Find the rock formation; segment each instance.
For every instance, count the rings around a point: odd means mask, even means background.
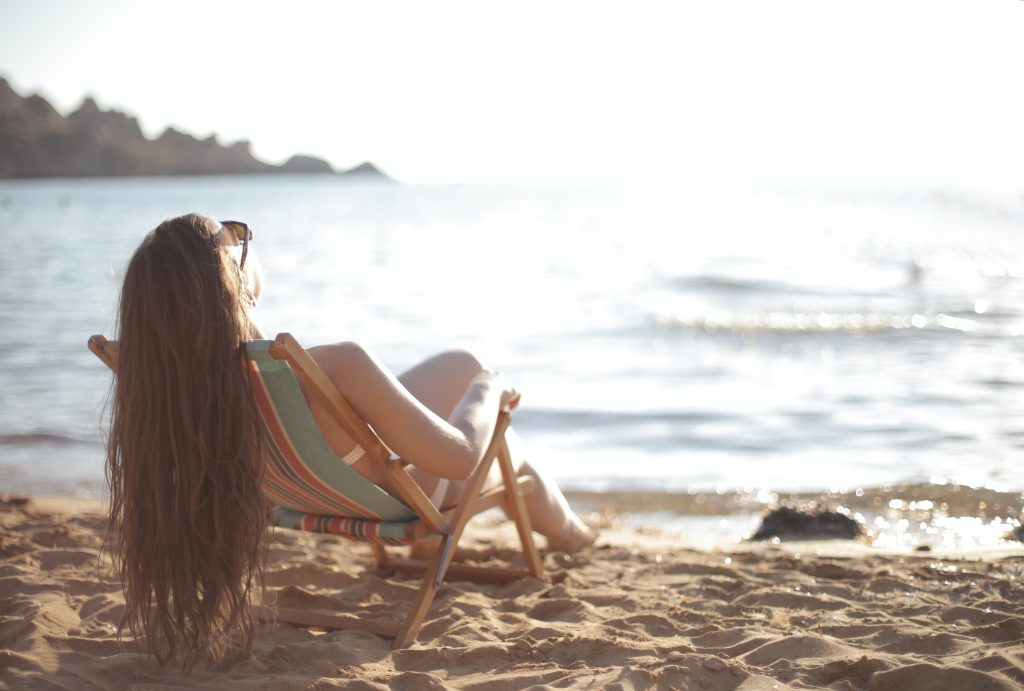
[[[0,178],[96,177],[150,175],[196,175],[286,173],[335,173],[329,163],[313,156],[295,155],[280,167],[261,161],[252,155],[249,142],[244,140],[227,145],[219,144],[214,134],[202,140],[169,126],[157,139],[146,139],[135,117],[115,110],[103,111],[92,98],[86,98],[77,110],[66,117],[61,116],[41,95],[21,97],[4,78],[0,78]],[[340,174],[390,180],[370,163],[364,163]]]

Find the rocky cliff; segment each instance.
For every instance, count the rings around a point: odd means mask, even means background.
[[[0,78],[0,178],[95,177],[149,175],[194,175],[284,173],[335,173],[329,163],[313,156],[297,155],[279,167],[259,160],[252,155],[249,142],[243,140],[227,145],[218,144],[215,136],[200,139],[170,127],[155,139],[146,139],[135,117],[114,110],[102,111],[92,98],[86,98],[78,109],[66,117],[61,116],[45,99],[37,95],[21,97],[4,78]],[[364,163],[340,174],[388,180],[386,176],[370,163]]]

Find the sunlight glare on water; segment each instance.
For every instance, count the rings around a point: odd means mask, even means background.
[[[11,333],[12,355],[0,367],[0,466],[11,489],[96,487],[102,480],[100,422],[108,376],[83,346],[90,333],[112,333],[117,290],[125,262],[146,231],[165,217],[191,210],[249,222],[267,275],[267,291],[257,313],[265,332],[291,331],[305,344],[359,340],[398,371],[446,347],[466,347],[511,376],[525,396],[515,421],[536,456],[568,487],[694,489],[743,486],[782,489],[870,486],[942,476],[967,484],[1023,489],[1024,360],[1019,337],[1024,331],[1024,252],[1019,239],[1024,200],[995,192],[863,190],[358,186],[330,177],[257,177],[18,182],[0,184],[0,233],[8,251],[0,259],[0,312]]]

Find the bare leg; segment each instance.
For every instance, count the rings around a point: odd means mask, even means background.
[[[594,543],[597,535],[574,513],[556,482],[546,474],[526,460],[523,442],[510,427],[505,436],[517,475],[533,477],[535,484],[535,489],[524,497],[527,510],[529,514],[533,529],[547,538],[550,549],[572,552]]]
[[[594,542],[595,535],[575,514],[555,482],[526,461],[524,444],[510,428],[506,435],[513,464],[518,474],[532,476],[536,485],[535,490],[524,498],[534,529],[548,539],[549,548],[573,551]],[[447,418],[458,403],[473,377],[482,369],[481,363],[471,354],[465,351],[449,351],[426,360],[398,377],[401,383],[420,401],[438,415]],[[412,468],[412,476],[430,494],[437,485],[436,476]],[[451,482],[444,499],[444,507],[453,504],[461,495],[465,482]],[[492,467],[486,486],[495,486],[502,481],[496,464]]]
[[[438,354],[418,364],[397,377],[404,387],[432,411],[446,420],[461,399],[473,378],[482,370],[483,366],[477,358],[467,351],[453,350]]]
[[[440,417],[447,419],[458,404],[473,378],[484,368],[477,358],[467,351],[453,350],[438,354],[418,364],[398,377],[403,386],[423,404]],[[408,469],[414,480],[436,501],[435,492],[443,492],[445,488],[438,488],[438,484],[447,482],[424,470],[412,466]],[[445,506],[452,489],[448,485],[448,491],[441,499],[441,505]]]

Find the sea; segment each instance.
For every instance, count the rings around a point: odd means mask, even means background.
[[[291,332],[305,345],[357,340],[398,372],[439,351],[463,347],[509,376],[524,395],[514,420],[536,463],[599,510],[602,496],[636,497],[629,511],[668,526],[678,518],[644,511],[650,496],[679,497],[683,506],[720,506],[719,531],[741,539],[762,509],[788,496],[822,496],[847,507],[885,540],[908,547],[943,539],[941,521],[953,521],[952,547],[989,544],[1020,522],[1024,485],[1024,196],[1020,190],[948,188],[616,187],[445,186],[361,183],[328,175],[0,181],[0,321],[5,339],[0,365],[0,492],[103,497],[103,429],[111,376],[85,345],[90,334],[114,335],[118,292],[127,260],[146,232],[166,218],[190,211],[248,222],[267,278],[257,317],[266,333]]]

